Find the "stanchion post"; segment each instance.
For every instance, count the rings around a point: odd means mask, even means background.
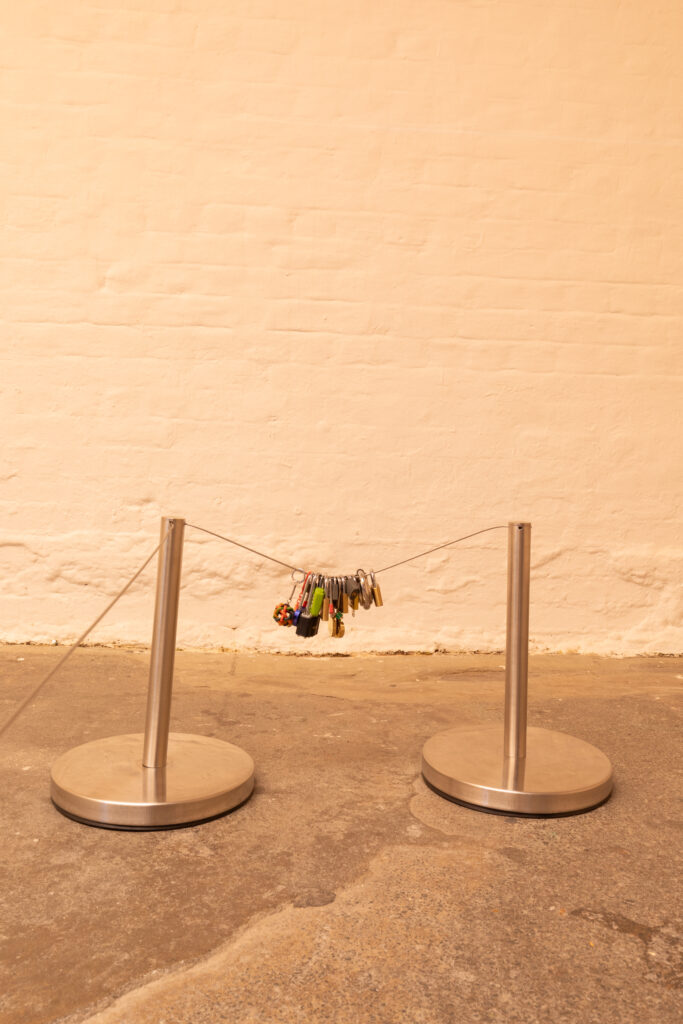
[[[504,757],[518,759],[526,757],[527,720],[528,660],[531,523],[512,522],[508,524],[508,571],[505,693],[504,722]]]
[[[163,517],[161,523],[162,546],[159,553],[157,583],[151,652],[145,729],[142,762],[145,767],[158,768],[165,766],[167,758],[180,585],[185,519]]]
[[[51,797],[59,811],[86,824],[115,829],[152,830],[200,823],[237,807],[249,797],[254,787],[254,760],[242,749],[217,738],[169,732],[177,621],[185,519],[163,517],[161,524],[161,545],[159,557],[145,731],[91,741],[62,754],[51,768]]]
[[[505,697],[503,725],[458,728],[438,733],[426,742],[423,749],[422,774],[429,785],[442,795],[475,808],[524,815],[563,815],[591,809],[607,799],[613,787],[611,764],[603,753],[588,743],[563,733],[527,726],[528,656],[531,524],[522,522],[508,523],[508,574]]]

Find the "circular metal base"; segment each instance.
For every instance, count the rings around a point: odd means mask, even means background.
[[[423,747],[422,773],[427,783],[438,792],[454,800],[482,809],[529,815],[563,815],[593,808],[607,799],[613,788],[612,769],[608,758],[599,750],[586,742],[563,733],[531,727],[527,729],[527,758],[515,760],[503,756],[503,728],[497,726],[449,730],[433,736]]]
[[[56,806],[68,816],[87,824],[111,828],[146,830],[169,828],[198,823],[225,813],[243,803],[250,795],[254,786],[254,764],[252,758],[239,747],[214,738],[172,733],[169,737],[167,765],[158,769],[142,767],[143,734],[135,734],[110,737],[90,742],[66,752],[53,764],[51,776],[51,797]]]

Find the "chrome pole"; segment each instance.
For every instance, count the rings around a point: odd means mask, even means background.
[[[613,785],[611,763],[601,751],[580,739],[556,731],[527,726],[527,709],[531,523],[511,522],[508,526],[508,567],[505,696],[503,725],[474,726],[446,730],[431,737],[423,747],[422,774],[429,785],[442,795],[475,808],[524,815],[564,815],[596,807],[610,795]]]
[[[159,552],[157,583],[150,665],[145,731],[142,763],[145,767],[160,768],[166,766],[168,745],[180,583],[185,519],[163,517],[161,521],[161,537],[166,539]]]
[[[528,652],[529,620],[531,523],[508,523],[508,572],[505,697],[504,720],[504,754],[505,758],[521,759],[526,757],[527,729]]]
[[[118,829],[151,830],[201,823],[237,807],[249,797],[254,787],[254,762],[247,752],[220,739],[169,731],[180,582],[185,519],[165,517],[161,521],[161,545],[159,555],[145,731],[106,738],[85,743],[61,755],[52,767],[50,792],[53,802],[64,814],[86,824]]]

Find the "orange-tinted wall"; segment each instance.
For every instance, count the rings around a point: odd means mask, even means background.
[[[683,8],[678,0],[346,2],[335,0],[23,0],[2,11],[2,236],[0,636],[16,640],[74,637],[156,544],[160,514],[179,514],[297,564],[341,571],[381,566],[453,537],[515,518],[534,523],[531,634],[537,647],[621,652],[682,650],[681,422],[683,345],[682,120]],[[505,536],[501,531],[385,575],[385,608],[357,616],[342,643],[321,636],[306,649],[500,648],[505,630]],[[188,534],[179,636],[187,644],[303,647],[270,619],[273,604],[289,596],[287,573],[197,534]],[[92,639],[150,640],[153,571],[118,606]]]

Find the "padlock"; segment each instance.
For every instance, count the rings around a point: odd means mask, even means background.
[[[339,638],[343,637],[345,630],[341,612],[337,611],[334,615],[331,615],[329,623],[329,632],[332,637]]]
[[[296,635],[304,637],[310,637],[315,636],[318,632],[320,621],[320,616],[312,616],[306,612],[302,612],[299,616],[296,627]]]
[[[320,618],[320,614],[314,614],[311,610],[315,593],[317,589],[317,583],[320,577],[316,574],[310,574],[304,586],[302,596],[300,613],[296,621],[296,631],[298,636],[309,637],[316,635],[319,628]]]
[[[376,580],[375,572],[370,572],[371,587],[371,591],[374,602],[375,605],[379,607],[383,605],[383,601],[380,587]]]

